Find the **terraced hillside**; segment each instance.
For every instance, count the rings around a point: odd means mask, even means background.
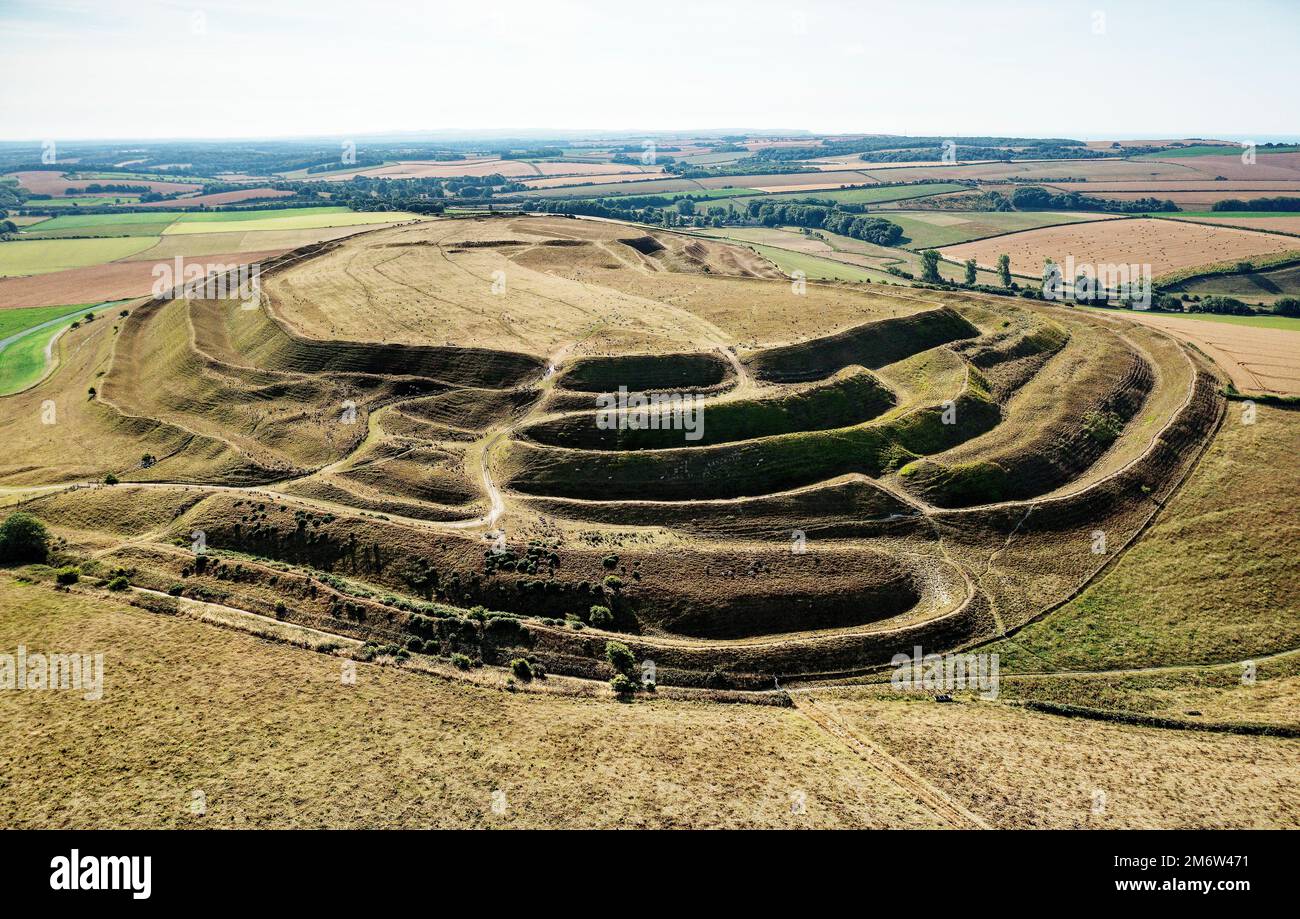
[[[50,524],[72,549],[127,572],[138,588],[202,599],[348,638],[493,665],[524,657],[554,673],[608,679],[607,640],[624,642],[637,661],[653,661],[658,684],[743,689],[863,671],[917,645],[942,651],[1001,636],[1069,598],[1135,538],[1192,467],[1224,411],[1211,365],[1157,329],[1098,314],[1004,298],[849,284],[795,283],[750,249],[607,221],[519,216],[442,220],[382,229],[294,251],[269,266],[260,295],[242,299],[162,298],[136,304],[116,325],[98,321],[63,335],[59,370],[35,387],[5,399],[0,432],[13,447],[0,462],[0,487]]]

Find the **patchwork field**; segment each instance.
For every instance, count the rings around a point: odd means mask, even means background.
[[[959,261],[974,257],[980,266],[994,268],[999,254],[1009,255],[1013,272],[1032,277],[1040,277],[1045,261],[1050,258],[1061,264],[1071,255],[1077,264],[1149,264],[1156,279],[1178,270],[1300,250],[1290,238],[1234,228],[1194,224],[1184,221],[1152,219],[1130,219],[1050,227],[943,248],[944,257]]]
[[[0,278],[45,274],[109,262],[135,254],[154,244],[156,237],[143,236],[128,238],[29,240],[0,242]]]
[[[342,207],[244,210],[240,211],[72,214],[49,218],[23,228],[17,240],[0,244],[0,308],[20,308],[122,299],[147,295],[153,287],[155,266],[180,258],[214,265],[258,263],[292,249],[419,218],[403,212],[355,212]]]

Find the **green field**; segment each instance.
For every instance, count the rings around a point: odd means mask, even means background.
[[[1181,318],[1253,327],[1276,329],[1291,331],[1300,331],[1300,318],[1270,315],[1252,316],[1240,316],[1199,313],[1173,314]],[[1112,309],[1089,307],[1079,307],[1083,309],[1094,310],[1101,312],[1112,313],[1117,311]]]
[[[204,184],[214,180],[208,178],[175,173],[160,172],[156,173],[137,173],[109,171],[105,172],[87,172],[77,173],[78,179],[89,181],[109,181],[119,184],[131,184],[132,180],[136,183],[151,182],[170,182],[186,184]]]
[[[692,234],[721,239],[752,248],[771,260],[785,271],[803,270],[808,278],[817,279],[885,282],[911,286],[907,280],[888,273],[885,269],[895,267],[919,276],[922,262],[917,253],[908,249],[882,246],[825,231],[816,231],[816,237],[831,247],[832,253],[800,251],[808,242],[800,232],[786,228],[746,227],[730,227],[721,229],[695,230]],[[964,266],[948,261],[940,261],[939,273],[946,281],[960,282],[964,280]],[[1001,285],[995,272],[980,269],[976,275],[980,284]],[[870,264],[858,264],[865,259]]]
[[[1215,295],[1235,297],[1247,302],[1269,304],[1279,297],[1290,296],[1300,296],[1300,264],[1287,267],[1240,274],[1218,275],[1181,283],[1172,288],[1172,292],[1193,294],[1203,296]]]
[[[343,208],[309,208],[308,212],[290,216],[265,216],[265,214],[282,214],[276,211],[266,212],[261,217],[230,220],[190,220],[183,218],[170,225],[164,235],[207,233],[228,231],[293,230],[369,225],[420,219],[420,215],[403,212],[353,212]],[[206,217],[219,216],[214,214],[192,214],[185,217]],[[285,209],[290,213],[299,209]]]
[[[240,222],[277,218],[275,219],[312,215],[319,216],[352,213],[349,208],[337,206],[327,207],[306,207],[275,209],[261,209],[195,212],[183,213],[178,215],[180,222],[187,223]]]
[[[766,196],[766,193],[757,192],[753,189],[745,188],[715,188],[711,189],[703,189],[685,193],[694,198],[711,199],[720,199],[738,197]]]
[[[75,304],[67,305],[0,310],[0,340],[7,339],[16,334],[47,321],[64,316],[73,315],[96,304]]]
[[[984,648],[1001,653],[1001,665],[1007,672],[1228,663],[1300,646],[1300,618],[1297,614],[1297,569],[1292,549],[1298,536],[1296,520],[1281,510],[1296,505],[1298,479],[1281,471],[1292,467],[1300,441],[1300,425],[1293,410],[1261,406],[1256,424],[1239,423],[1240,406],[1229,405],[1229,415],[1199,466],[1147,533],[1116,565],[1074,600],[1011,637]]]
[[[1131,158],[1134,159],[1164,159],[1194,157],[1214,155],[1230,155],[1240,153],[1243,148],[1239,145],[1195,145],[1182,148],[1173,148],[1169,150],[1143,154]],[[1300,146],[1293,145],[1268,149],[1258,148],[1257,153],[1261,155],[1272,153],[1279,153],[1300,151]]]
[[[135,212],[92,214],[63,215],[51,218],[42,224],[42,228],[55,229],[82,228],[109,225],[122,225],[147,224],[161,222],[169,222],[181,216],[180,212],[158,211],[145,213]]]
[[[145,250],[158,242],[158,236],[137,236],[124,238],[86,239],[43,239],[11,241],[0,243],[0,277],[33,275],[101,264],[129,256]]]
[[[36,383],[44,376],[47,367],[46,350],[51,340],[87,313],[94,313],[100,322],[121,301],[96,305],[45,307],[0,312],[0,323],[11,322],[10,314],[27,314],[27,326],[35,326],[32,331],[12,341],[0,351],[0,396],[20,391]],[[62,319],[49,325],[41,325],[51,319]],[[40,318],[34,318],[41,313],[51,314]],[[12,336],[15,332],[9,332],[4,338]]]
[[[775,197],[812,197],[828,199],[843,203],[863,204],[880,203],[926,197],[952,192],[970,190],[968,186],[950,183],[931,183],[918,185],[873,186],[824,191],[780,193]]]
[[[889,281],[892,277],[887,273],[792,250],[735,238],[727,240],[751,249],[773,262],[779,268],[788,274],[802,270],[807,278],[813,280],[834,280],[854,282],[872,281],[877,282]]]

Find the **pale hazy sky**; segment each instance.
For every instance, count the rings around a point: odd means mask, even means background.
[[[385,131],[504,128],[667,130],[727,127],[952,135],[989,134],[1126,138],[1300,133],[1300,0],[1085,0],[909,0],[787,0],[550,2],[546,0],[462,0],[420,3],[391,0],[196,0],[0,0],[0,139],[46,139],[356,135]]]

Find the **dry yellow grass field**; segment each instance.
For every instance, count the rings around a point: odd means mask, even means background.
[[[358,662],[354,685],[341,681],[344,660],[189,620],[145,612],[118,601],[55,593],[46,587],[19,584],[0,576],[0,648],[105,653],[104,699],[89,703],[73,693],[0,693],[0,739],[9,759],[0,788],[0,827],[920,827],[936,825],[935,816],[791,708],[680,702],[619,703],[613,700],[509,692]],[[190,811],[196,790],[206,797],[205,815]],[[504,812],[495,813],[493,791],[503,792]]]
[[[876,690],[815,692],[819,703],[849,729],[865,735],[996,828],[1300,828],[1300,788],[1294,782],[1295,761],[1300,754],[1300,740],[1143,728],[1041,714],[996,703],[968,702],[950,704],[882,700]]]

